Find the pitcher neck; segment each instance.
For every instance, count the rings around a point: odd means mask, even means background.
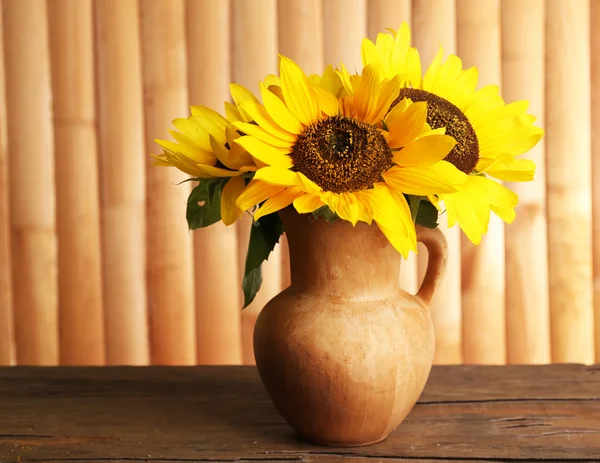
[[[385,297],[398,291],[398,283],[400,255],[392,246],[375,224],[370,225],[360,222],[355,226],[348,222],[339,219],[330,224],[321,218],[316,219],[310,214],[298,214],[292,207],[279,212],[289,242],[292,285],[294,290],[337,296],[369,299]]]

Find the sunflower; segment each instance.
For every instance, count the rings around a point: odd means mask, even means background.
[[[442,46],[422,79],[419,55],[411,46],[410,29],[403,23],[397,32],[379,34],[375,43],[366,38],[362,42],[362,57],[364,66],[379,65],[382,72],[381,78],[390,79],[397,75],[403,76],[405,84],[391,107],[404,99],[427,103],[427,122],[434,129],[445,129],[446,133],[456,139],[457,144],[444,159],[468,175],[466,181],[457,187],[457,192],[449,194],[445,193],[430,197],[431,201],[439,207],[438,200],[443,200],[448,214],[449,227],[457,223],[473,243],[478,244],[487,230],[491,210],[508,224],[514,220],[518,198],[516,194],[493,179],[515,182],[530,181],[534,179],[535,165],[531,160],[517,158],[537,144],[544,132],[541,128],[533,126],[536,118],[526,112],[528,108],[528,101],[518,101],[508,104],[500,97],[498,85],[489,85],[478,89],[478,70],[474,67],[464,70],[460,58],[451,54],[444,62]]]
[[[234,203],[246,186],[244,175],[257,169],[253,159],[235,140],[241,136],[232,123],[249,121],[247,115],[239,110],[239,106],[247,101],[257,102],[253,94],[240,85],[232,84],[230,88],[234,104],[225,101],[226,117],[205,106],[192,106],[190,117],[174,119],[173,124],[179,131],[169,130],[175,141],[157,139],[156,142],[164,149],[161,155],[153,155],[156,159],[154,164],[158,166],[173,166],[200,181],[208,179],[223,179],[224,185],[221,192],[220,203],[221,218],[226,225],[231,225],[243,214]]]
[[[452,137],[429,130],[426,121],[426,104],[404,100],[389,111],[401,87],[401,76],[383,79],[378,65],[366,66],[361,75],[350,75],[344,67],[339,73],[328,67],[322,76],[307,77],[296,63],[282,55],[280,59],[280,77],[260,83],[263,104],[247,100],[239,106],[254,122],[234,122],[234,127],[245,134],[234,141],[251,154],[259,167],[248,186],[236,201],[240,209],[247,210],[260,205],[253,215],[255,220],[291,205],[300,213],[310,213],[326,206],[341,219],[349,221],[354,225],[359,221],[370,223],[375,222],[395,248],[406,257],[411,250],[416,252],[415,227],[405,195],[428,195],[456,192],[455,184],[465,182],[466,176],[451,164],[442,160],[454,147],[456,141]]]

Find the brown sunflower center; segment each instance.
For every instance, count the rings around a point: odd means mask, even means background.
[[[372,125],[347,117],[337,115],[320,121],[308,127],[298,138],[290,154],[294,162],[294,170],[300,172],[325,190],[337,193],[366,189],[382,179],[382,174],[392,166],[392,153],[382,134]]]
[[[409,88],[403,88],[400,92],[398,97],[392,104],[390,109],[404,98],[409,98],[414,102],[422,101],[427,103],[427,123],[434,129],[445,127],[446,133],[454,138],[458,142],[452,150],[444,159],[452,164],[462,171],[468,174],[472,172],[475,168],[479,159],[479,146],[476,134],[470,122],[461,110],[453,104],[445,99],[424,90]]]

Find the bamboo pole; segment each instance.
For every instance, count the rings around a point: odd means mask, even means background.
[[[190,183],[178,184],[188,176],[173,168],[160,168],[153,165],[154,158],[147,156],[146,169],[146,191],[151,193],[146,197],[147,269],[148,282],[150,351],[152,364],[178,365],[192,365],[196,363],[194,288],[192,241],[185,218],[186,201],[190,191]],[[153,141],[157,138],[168,139],[172,119],[188,115],[188,104],[184,26],[185,0],[141,0],[141,16],[146,148],[146,153],[157,153],[161,148]]]
[[[324,69],[323,46],[323,23],[322,0],[278,0],[278,37],[279,45],[278,49],[280,53],[296,61],[306,74],[322,73]]]
[[[534,149],[523,157],[535,160],[536,166],[536,179],[532,182],[506,184],[520,196],[516,220],[505,228],[507,340],[508,363],[528,364],[551,363],[550,342],[547,255],[546,184],[544,150],[544,138]],[[544,128],[544,28],[545,6],[544,0],[504,0],[502,4],[502,69],[503,96],[507,102],[525,99],[531,101],[529,112],[538,117],[536,124]]]
[[[316,73],[321,74],[324,70],[323,47],[323,10],[322,0],[278,0],[278,32],[279,52],[292,59],[308,74]],[[285,234],[281,241],[282,267],[282,287],[288,287],[291,282],[289,254],[289,247]]]
[[[462,362],[462,324],[461,301],[461,276],[460,231],[459,227],[448,228],[445,214],[439,216],[439,227],[444,233],[448,242],[449,256],[445,276],[431,303],[431,312],[435,328],[436,344],[434,363],[439,364],[458,364]],[[454,0],[422,0],[413,3],[412,16],[412,28],[414,44],[418,49],[422,62],[424,73],[438,51],[439,44],[443,45],[446,55],[455,52],[456,46],[456,33],[455,26],[456,12]],[[422,279],[427,263],[425,248],[419,245],[419,280]]]
[[[463,355],[464,363],[484,364],[506,364],[505,264],[504,253],[504,223],[492,213],[487,233],[480,245],[476,246],[471,243],[466,236],[462,234],[462,295],[463,317]],[[500,5],[499,0],[488,0],[484,2],[477,0],[457,0],[457,49],[465,67],[477,66],[479,73],[479,87],[490,84],[499,85],[501,80]]]
[[[593,216],[593,254],[594,290],[593,296],[595,313],[595,361],[600,362],[600,0],[591,0],[591,49],[592,101],[591,105],[592,111],[591,115],[592,131],[592,166]]]
[[[371,40],[375,40],[378,33],[384,33],[389,28],[396,30],[399,28],[402,22],[410,23],[411,17],[411,0],[368,0],[367,5],[367,26],[368,36]]]
[[[269,73],[278,74],[277,45],[277,17],[275,0],[232,0],[233,40],[232,72],[234,81],[248,88],[258,95],[259,83]],[[252,341],[255,321],[260,311],[268,301],[282,289],[282,248],[278,244],[263,267],[263,281],[262,286],[253,303],[242,312],[242,330],[243,360],[244,364],[255,364]],[[243,271],[247,250],[250,226],[250,219],[246,214],[238,227],[238,259],[241,271]]]
[[[241,329],[241,280],[239,276],[236,226],[225,227],[221,222],[206,228],[194,231],[194,245],[196,309],[197,360],[199,364],[240,364],[242,360]],[[187,0],[187,11],[188,77],[190,104],[195,105],[205,105],[219,112],[223,112],[223,102],[229,99],[230,63],[230,29],[229,25],[230,5],[228,0],[216,2],[212,0]]]
[[[14,308],[18,364],[55,365],[58,361],[58,332],[57,243],[55,214],[54,165],[51,106],[50,74],[46,2],[42,0],[23,0],[17,1],[3,0],[6,73],[7,99],[7,130],[10,154],[9,168]]]
[[[145,206],[145,178],[146,154],[144,145],[138,4],[137,0],[95,0],[98,83],[98,95],[102,200],[101,204],[105,310],[105,326],[108,364],[132,364],[143,365],[149,362],[147,315],[145,232],[146,215]]]
[[[342,62],[350,72],[359,71],[362,67],[361,55],[360,51],[362,40],[366,36],[367,28],[366,0],[324,0],[323,5],[324,29],[324,53],[325,63],[338,68]]]
[[[571,362],[590,363],[594,361],[592,282],[591,190],[590,65],[590,52],[589,1],[555,0],[547,3],[546,29],[546,129],[548,238],[552,357],[552,362]]]
[[[13,324],[12,284],[10,240],[10,221],[7,148],[6,133],[6,105],[4,52],[2,20],[2,8],[0,8],[0,365],[13,365],[15,358]]]
[[[57,211],[59,286],[60,363],[67,365],[103,365],[105,360],[101,270],[97,144],[94,93],[93,41],[92,2],[88,0],[55,0],[48,3],[53,88]]]

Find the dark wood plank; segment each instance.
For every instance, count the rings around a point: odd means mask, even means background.
[[[573,365],[492,367],[471,366],[435,367],[419,403],[401,426],[384,443],[362,448],[338,449],[316,446],[300,440],[272,406],[253,367],[214,367],[0,368],[0,462],[164,461],[349,461],[356,463],[367,461],[600,461],[600,366]]]

